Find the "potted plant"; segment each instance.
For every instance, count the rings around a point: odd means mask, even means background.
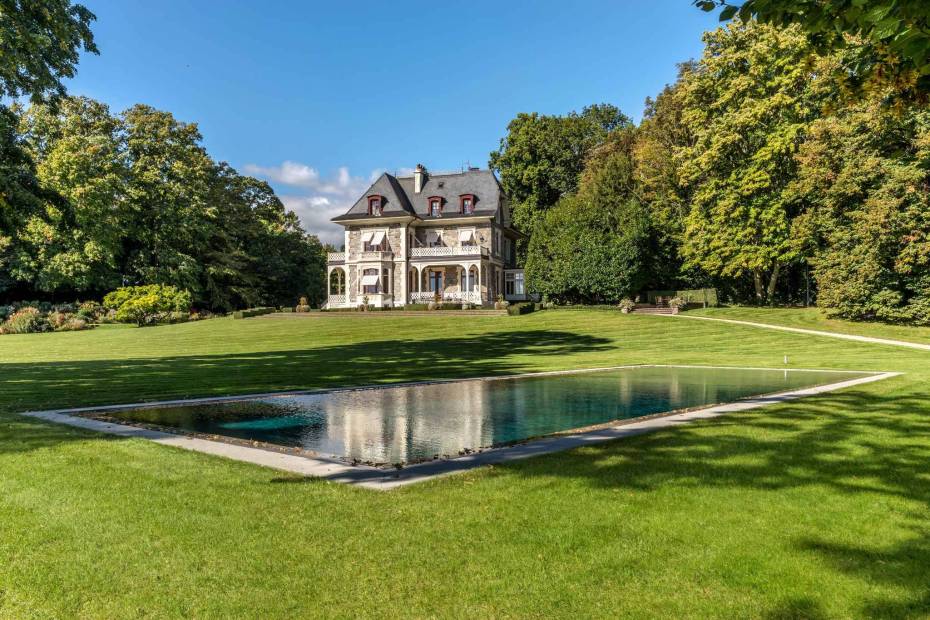
[[[680,297],[674,297],[667,302],[672,311],[672,314],[678,314],[681,308],[683,308],[686,304],[685,300]]]
[[[510,304],[509,302],[505,300],[503,295],[499,294],[497,297],[497,301],[495,302],[494,306],[496,310],[504,310],[508,308]]]
[[[310,308],[307,297],[301,296],[298,304],[295,309],[296,312],[309,312]]]
[[[618,303],[618,307],[622,313],[626,314],[634,310],[636,305],[635,302],[628,298],[624,298]]]
[[[369,308],[369,299],[367,295],[365,295],[362,299],[362,303],[359,309],[364,312],[368,310]]]

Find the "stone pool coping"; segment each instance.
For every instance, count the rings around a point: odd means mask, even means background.
[[[475,468],[538,456],[670,428],[697,420],[710,419],[730,413],[749,410],[898,376],[903,373],[836,369],[797,369],[647,364],[474,378],[439,380],[318,390],[305,390],[164,401],[26,412],[20,415],[47,421],[128,438],[142,438],[160,444],[232,459],[297,474],[379,490],[388,490]],[[866,376],[812,387],[747,398],[693,410],[619,421],[612,425],[579,432],[569,431],[508,446],[487,448],[470,454],[408,465],[400,469],[389,470],[367,465],[353,465],[338,459],[321,456],[307,456],[188,435],[172,433],[86,417],[78,414],[153,407],[182,406],[284,396],[331,393],[352,390],[423,385],[465,381],[499,380],[647,367],[686,368],[714,368],[738,370],[761,370],[795,372],[839,372],[862,373]]]

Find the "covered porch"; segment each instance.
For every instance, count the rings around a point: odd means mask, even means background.
[[[487,268],[479,261],[470,262],[429,264],[411,264],[408,269],[407,278],[408,303],[415,304],[439,300],[444,302],[483,305],[493,299],[488,296]]]

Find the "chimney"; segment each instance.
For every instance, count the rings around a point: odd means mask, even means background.
[[[416,194],[420,194],[422,190],[427,178],[427,171],[425,167],[421,164],[417,164],[417,165],[414,171],[414,190]]]

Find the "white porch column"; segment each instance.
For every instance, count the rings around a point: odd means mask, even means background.
[[[483,298],[481,287],[482,286],[481,281],[482,266],[480,262],[477,265],[477,289],[479,298],[479,302],[483,304],[484,299]]]

